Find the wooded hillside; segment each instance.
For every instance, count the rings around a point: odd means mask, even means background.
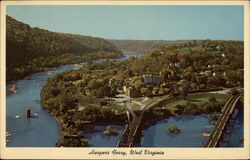
[[[180,40],[176,41],[158,40],[107,40],[117,46],[120,49],[124,52],[131,52],[141,54],[145,54],[150,52],[156,49],[158,49],[162,47],[164,45],[175,43],[182,43],[187,42],[189,41],[184,41]]]
[[[53,56],[61,56],[65,54],[73,58],[72,54],[79,57],[78,59],[84,60],[84,59],[112,57],[118,57],[122,55],[122,52],[112,44],[104,39],[100,38],[79,35],[60,33],[53,32],[35,27],[31,27],[8,16],[7,15],[6,24],[6,40],[7,74],[7,81],[14,80],[21,78],[32,72],[43,70],[47,67],[52,67],[60,65],[67,63],[77,63],[67,56],[68,60],[64,63],[58,62],[58,64],[50,64],[46,58]],[[39,64],[32,64],[31,61],[40,57],[39,61],[43,60],[44,63],[40,62]],[[91,57],[86,56],[88,55],[92,55]],[[93,57],[93,53],[95,56]]]

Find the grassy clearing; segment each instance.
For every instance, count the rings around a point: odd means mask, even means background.
[[[230,95],[225,94],[211,93],[204,92],[206,93],[198,93],[188,94],[184,100],[184,98],[180,96],[176,97],[169,97],[168,95],[155,97],[150,98],[149,97],[147,101],[143,102],[143,104],[148,105],[160,99],[167,98],[167,100],[164,100],[163,104],[157,105],[156,107],[171,109],[177,105],[177,104],[182,105],[188,104],[186,103],[189,102],[193,104],[197,104],[198,105],[207,102],[209,102],[209,98],[214,97],[215,97],[218,102],[221,102],[226,101],[229,96]],[[140,102],[145,98],[138,97],[140,98],[133,98],[132,100],[139,102]],[[135,104],[134,103],[131,107],[136,110],[136,109],[141,108]]]
[[[163,107],[163,108],[167,108],[170,109],[178,104],[183,105],[187,103],[188,102],[196,104],[200,104],[205,102],[209,102],[209,98],[211,97],[215,97],[217,101],[221,102],[226,100],[226,99],[230,96],[225,94],[209,93],[197,93],[193,94],[188,94],[186,98],[184,100],[183,97],[178,97],[172,98],[167,101],[166,102]]]

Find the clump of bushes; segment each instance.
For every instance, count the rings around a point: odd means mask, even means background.
[[[119,131],[115,129],[112,129],[111,126],[107,126],[105,130],[104,129],[103,134],[108,135],[118,135],[119,133]]]
[[[211,121],[215,121],[219,119],[219,115],[215,114],[209,114],[208,117]]]
[[[170,133],[180,133],[181,131],[177,126],[173,125],[171,126],[170,126],[167,128]]]

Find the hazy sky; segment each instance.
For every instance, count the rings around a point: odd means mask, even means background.
[[[29,25],[58,32],[71,33],[101,37],[111,39],[142,39],[167,40],[190,39],[212,39],[235,40],[244,40],[244,34],[243,30],[244,22],[244,10],[243,6],[38,6],[27,5],[23,6],[7,6],[7,14],[12,17]]]

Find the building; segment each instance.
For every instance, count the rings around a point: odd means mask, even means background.
[[[127,91],[128,86],[127,88],[127,86],[123,86],[122,89],[125,94]]]
[[[158,87],[154,87],[152,91],[153,96],[154,95],[158,95],[160,90],[160,88]]]
[[[205,70],[205,75],[209,77],[212,76],[212,71],[208,70],[206,72]]]
[[[112,86],[116,81],[116,80],[111,78],[110,80],[109,78],[109,86]]]
[[[163,82],[164,82],[164,76],[159,76],[147,75],[143,75],[143,82],[146,84],[159,84]]]
[[[133,87],[128,87],[126,90],[125,94],[130,97],[137,97],[138,95],[138,94],[137,90]]]

